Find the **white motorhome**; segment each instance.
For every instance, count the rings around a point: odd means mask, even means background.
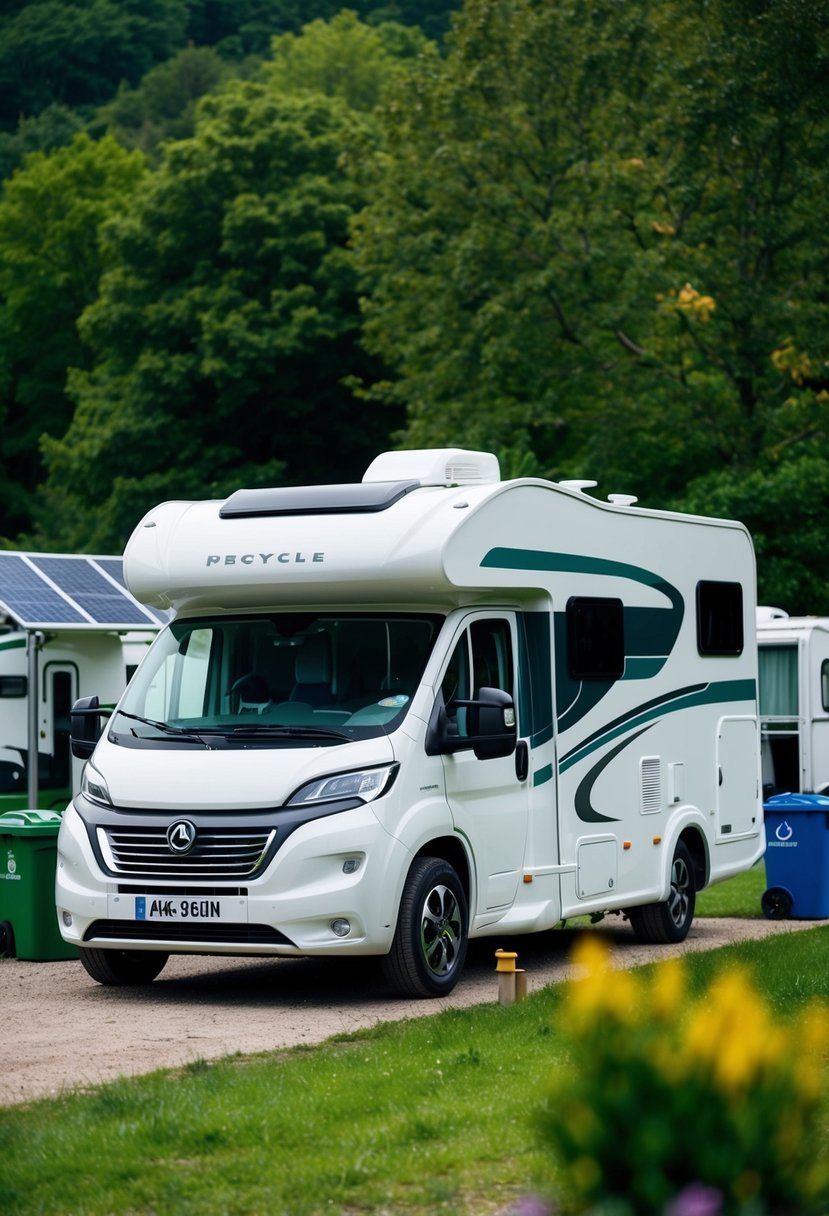
[[[698,889],[751,867],[764,852],[756,698],[755,571],[751,540],[741,524],[645,510],[623,495],[604,503],[584,492],[594,484],[501,479],[491,454],[451,450],[386,452],[357,484],[238,491],[224,502],[166,502],[142,519],[125,550],[125,579],[138,600],[176,615],[154,643],[102,733],[95,699],[75,707],[72,747],[88,758],[80,794],[64,814],[58,841],[57,906],[64,939],[78,945],[87,971],[102,984],[148,983],[174,952],[287,956],[377,955],[396,990],[415,996],[444,995],[459,978],[469,938],[550,930],[566,918],[623,910],[641,939],[678,942],[689,932]]]
[[[78,698],[94,691],[113,706],[168,614],[157,614],[134,601],[123,585],[121,557],[3,551],[0,555],[0,812],[36,807],[63,811],[67,801],[79,788],[81,765],[72,761],[69,739],[71,706]]]
[[[763,789],[765,797],[783,793],[829,793],[829,617],[791,617],[780,608],[760,607],[757,611],[757,635],[759,658],[759,705],[760,709]]]

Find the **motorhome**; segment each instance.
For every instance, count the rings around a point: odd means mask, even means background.
[[[104,984],[149,983],[173,953],[285,956],[379,955],[387,981],[402,994],[426,997],[449,993],[461,974],[469,938],[549,931],[566,919],[621,911],[643,941],[681,941],[689,931],[699,889],[751,867],[764,852],[758,736],[754,555],[742,524],[644,509],[630,496],[595,497],[592,482],[503,481],[493,454],[444,449],[384,453],[357,484],[239,490],[224,501],[162,503],[138,524],[123,555],[126,583],[139,602],[173,612],[111,716],[91,697],[74,706],[72,746],[87,761],[79,794],[64,814],[58,840],[56,899],[61,930],[93,978]]]
[[[829,793],[829,618],[813,616],[792,617],[777,607],[760,607],[757,611],[757,635],[759,658],[759,708],[760,712],[763,788],[765,797],[783,793]]]
[[[75,700],[93,691],[113,706],[168,614],[153,612],[135,601],[123,585],[121,557],[7,551],[0,553],[0,813],[29,807],[62,811],[79,786],[81,765],[70,756],[70,709]]]

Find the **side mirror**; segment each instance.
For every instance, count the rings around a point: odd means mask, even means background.
[[[485,759],[508,756],[515,750],[517,737],[516,718],[513,700],[509,694],[497,688],[482,687],[479,691],[478,699],[469,704],[469,726],[476,758]]]
[[[70,743],[73,756],[79,759],[87,759],[91,756],[102,730],[101,716],[108,710],[102,710],[97,695],[78,699],[74,704],[70,712]]]
[[[476,700],[451,700],[450,708],[464,712],[467,730],[460,734],[458,728],[459,714],[451,718],[441,699],[437,700],[427,729],[425,750],[428,755],[449,754],[470,748],[480,760],[508,756],[515,750],[517,739],[516,717],[513,700],[509,694],[497,688],[482,687]]]

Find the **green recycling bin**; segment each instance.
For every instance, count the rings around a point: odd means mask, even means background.
[[[58,927],[54,895],[57,851],[57,837],[62,816],[55,812],[30,809],[0,813],[0,955],[25,960],[59,960],[79,957],[78,948],[63,942]]]

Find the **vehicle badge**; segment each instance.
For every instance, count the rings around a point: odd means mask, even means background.
[[[186,854],[192,849],[196,841],[197,830],[195,824],[187,820],[177,820],[168,827],[166,835],[168,846],[176,854]]]

